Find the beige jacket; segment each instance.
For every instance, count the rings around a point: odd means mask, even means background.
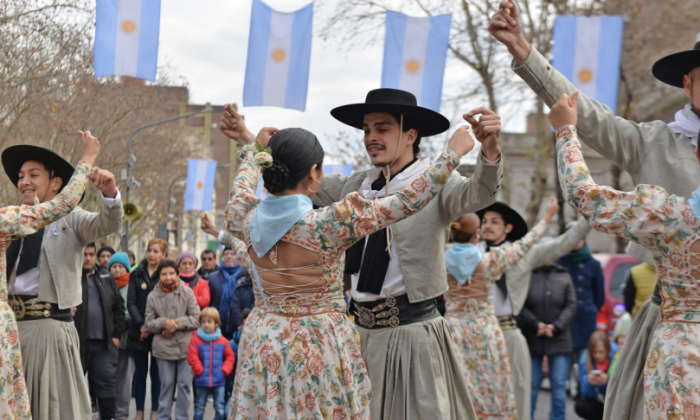
[[[60,309],[65,309],[77,306],[82,303],[82,289],[81,282],[83,259],[83,252],[86,245],[115,232],[119,229],[123,218],[123,207],[119,204],[110,207],[103,203],[100,212],[96,213],[88,212],[79,207],[67,216],[45,227],[39,265],[40,269],[40,280],[38,296],[39,300],[58,304]]]
[[[147,332],[154,335],[152,346],[152,352],[155,357],[166,360],[177,360],[186,359],[188,348],[193,331],[198,329],[200,310],[193,291],[180,280],[180,285],[173,292],[165,293],[157,286],[148,296],[144,324]],[[169,340],[161,333],[165,328],[165,319],[174,319],[178,321],[178,329]]]
[[[480,155],[472,178],[461,177],[456,171],[452,173],[438,197],[416,214],[392,226],[393,238],[410,303],[415,303],[434,298],[448,291],[444,252],[448,236],[449,223],[462,214],[478,211],[494,203],[499,190],[502,173],[501,158],[496,162],[488,162]],[[325,207],[337,202],[350,193],[358,191],[367,174],[363,171],[354,173],[347,177],[332,175],[324,176],[322,187],[313,199],[314,204]]]
[[[615,116],[609,108],[582,94],[578,98],[578,137],[582,142],[610,160],[630,174],[635,184],[652,184],[664,188],[667,192],[688,198],[697,187],[697,181],[700,177],[700,168],[694,153],[694,147],[688,137],[673,132],[664,121],[637,123]],[[573,94],[577,89],[542,56],[536,49],[532,48],[530,55],[522,66],[515,67],[515,71],[550,108],[558,100],[562,93]],[[635,243],[630,243],[628,253],[649,263],[653,264],[651,253],[643,247]]]

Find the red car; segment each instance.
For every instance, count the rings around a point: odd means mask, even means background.
[[[605,279],[606,296],[604,305],[599,312],[597,318],[597,324],[598,330],[606,332],[612,337],[617,319],[625,313],[626,309],[623,302],[622,291],[622,287],[629,273],[631,267],[641,263],[643,261],[626,254],[593,254],[593,257],[601,263]]]

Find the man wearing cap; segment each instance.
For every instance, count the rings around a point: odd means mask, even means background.
[[[516,318],[520,313],[527,299],[532,271],[536,268],[551,262],[567,254],[591,229],[583,218],[562,235],[548,242],[534,245],[527,254],[513,266],[508,268],[503,276],[495,283],[493,300],[495,313],[497,317],[506,342],[518,417],[523,419],[531,417],[531,360],[528,345],[516,322]],[[484,240],[477,245],[486,253],[490,248],[517,241],[527,234],[528,228],[526,223],[516,211],[504,203],[498,202],[476,213],[481,219],[481,235]]]
[[[81,364],[78,335],[72,319],[71,308],[79,306],[82,300],[81,282],[83,262],[83,251],[87,244],[117,231],[123,218],[121,198],[112,173],[93,166],[94,184],[100,186],[103,204],[99,213],[90,213],[78,207],[68,216],[21,240],[13,241],[8,248],[7,263],[9,300],[15,312],[20,338],[23,364],[33,419],[38,420],[86,419],[91,417],[90,399]],[[58,194],[72,175],[74,168],[64,159],[49,149],[28,145],[19,145],[6,148],[2,154],[2,163],[9,178],[18,189],[25,205],[48,201]]]
[[[493,203],[498,192],[501,173],[500,149],[498,144],[501,118],[491,111],[480,108],[465,115],[482,147],[472,179],[453,173],[440,194],[416,216],[372,235],[347,252],[345,271],[351,273],[354,302],[352,306],[373,391],[370,409],[372,419],[472,419],[476,417],[453,347],[447,324],[439,314],[435,299],[448,291],[444,252],[450,222],[459,215],[476,211]],[[352,192],[357,192],[370,199],[397,193],[428,167],[430,160],[417,158],[421,138],[442,133],[449,128],[449,121],[437,112],[418,106],[414,94],[396,89],[378,89],[369,92],[364,103],[340,106],[330,113],[341,122],[364,131],[364,146],[375,168],[348,176],[326,175],[313,201],[317,206],[327,206]],[[219,129],[230,137],[249,137],[249,133],[228,106]],[[477,114],[483,114],[478,122],[473,116]]]
[[[700,42],[695,44],[694,49],[670,55],[657,61],[651,71],[657,79],[667,84],[684,89],[690,103],[676,114],[674,122],[667,124],[662,121],[637,123],[614,116],[609,108],[582,94],[578,98],[578,136],[581,141],[602,155],[608,157],[618,166],[629,173],[634,184],[653,184],[661,187],[671,194],[690,197],[698,184],[687,181],[700,179],[700,170],[694,152],[700,130]],[[650,347],[652,334],[660,320],[660,297],[657,286],[654,294],[638,311],[606,392],[605,419],[643,419],[643,370]],[[551,108],[563,94],[572,95],[577,89],[536,50],[531,47],[524,35],[518,10],[512,0],[502,0],[489,26],[490,33],[506,46],[514,58],[513,69]],[[626,252],[653,265],[651,253],[637,243],[630,243]]]

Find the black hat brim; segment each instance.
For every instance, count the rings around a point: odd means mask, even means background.
[[[448,130],[450,126],[449,120],[439,113],[424,107],[392,103],[359,103],[341,106],[331,110],[331,115],[339,121],[345,124],[358,129],[363,129],[364,115],[372,113],[382,113],[401,114],[412,117],[420,124],[422,131],[420,134],[423,137],[433,136],[444,132]]]
[[[506,204],[501,202],[497,202],[486,208],[476,212],[479,218],[483,219],[484,214],[489,211],[493,211],[502,215],[513,227],[513,228],[506,238],[507,241],[513,242],[518,240],[525,236],[528,232],[528,227],[525,221],[519,213]]]
[[[1,158],[4,170],[13,185],[18,186],[20,171],[25,162],[32,160],[43,163],[51,167],[54,171],[54,175],[61,178],[63,182],[61,189],[66,185],[72,176],[74,171],[74,167],[59,155],[49,149],[31,145],[17,145],[9,147],[3,151]]]
[[[660,59],[653,65],[652,70],[653,76],[662,82],[675,87],[684,88],[683,82],[684,76],[695,68],[700,67],[700,50],[690,50],[672,54]]]

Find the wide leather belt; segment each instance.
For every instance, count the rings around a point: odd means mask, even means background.
[[[394,297],[390,297],[384,300],[369,302],[358,302],[353,300],[353,305],[355,316],[355,323],[365,328],[373,329],[391,327],[393,328],[418,322],[421,322],[436,318],[440,316],[436,301],[432,299],[425,301],[411,304],[408,299],[406,294]]]
[[[517,323],[515,318],[511,315],[505,315],[507,316],[502,316],[497,318],[501,329],[504,330],[511,330],[518,329]]]
[[[59,309],[57,304],[40,301],[36,296],[28,296],[16,295],[11,297],[9,303],[13,310],[17,321],[21,321],[43,319],[49,318],[61,321],[68,322],[72,321],[72,314],[70,309]]]

